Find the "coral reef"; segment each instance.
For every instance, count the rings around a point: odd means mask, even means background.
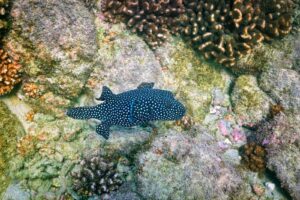
[[[103,158],[98,155],[89,158],[83,159],[80,163],[80,170],[76,172],[72,171],[71,175],[73,179],[73,188],[76,192],[82,196],[88,196],[90,197],[95,195],[104,196],[109,193],[118,189],[120,185],[122,185],[123,181],[122,176],[117,170],[117,163],[113,162],[109,162]]]
[[[66,2],[62,2],[58,0],[50,1],[49,2],[40,0],[31,1],[27,0],[17,0],[13,2],[11,9],[11,30],[4,39],[6,49],[14,52],[22,58],[23,76],[26,77],[26,83],[34,84],[36,86],[30,85],[25,85],[30,92],[24,91],[26,93],[24,100],[38,109],[42,109],[48,113],[53,113],[62,116],[66,107],[71,103],[70,99],[78,97],[91,71],[95,64],[94,56],[97,48],[96,39],[96,33],[93,14],[86,8],[82,0],[73,0]]]
[[[258,86],[257,81],[255,77],[250,75],[242,75],[237,78],[234,86],[232,92],[231,97],[234,113],[237,114],[243,124],[243,125],[252,126],[268,116],[273,100],[261,90]]]
[[[115,22],[118,17],[123,17],[127,24],[127,26],[131,28],[133,32],[143,35],[146,42],[153,48],[161,44],[165,41],[170,29],[174,33],[178,33],[179,29],[178,24],[178,19],[175,17],[179,17],[184,11],[183,5],[181,0],[170,1],[168,0],[161,0],[157,1],[149,0],[145,1],[141,0],[131,0],[127,1],[111,0],[104,0],[102,7],[105,16],[108,21]]]
[[[193,0],[171,1],[145,1],[133,0],[129,1],[109,0],[104,0],[103,7],[104,14],[109,21],[116,21],[118,17],[124,18],[128,26],[132,28],[134,32],[143,34],[148,44],[153,47],[159,45],[166,40],[166,35],[169,29],[171,33],[179,33],[181,32],[191,40],[197,50],[201,51],[206,59],[214,58],[220,64],[233,68],[236,67],[236,60],[243,55],[250,53],[253,48],[264,41],[269,41],[273,38],[283,37],[289,33],[292,27],[291,24],[292,1],[272,0],[263,1],[259,0],[239,0],[227,1],[229,0],[215,1],[206,0],[204,1]]]
[[[0,48],[0,96],[8,93],[13,89],[15,85],[19,83],[21,80],[20,75],[21,65],[16,61],[9,56],[7,52]]]
[[[40,97],[39,90],[38,86],[36,84],[32,83],[27,83],[23,84],[23,91],[26,97],[27,96],[31,98],[35,98]]]
[[[0,0],[0,42],[4,34],[6,28],[8,24],[6,17],[8,12],[7,10],[9,1],[7,0]]]
[[[193,119],[189,116],[183,116],[182,119],[176,121],[174,124],[181,127],[183,130],[187,130],[191,129],[194,124],[194,123]]]
[[[257,0],[245,1],[241,0],[225,1],[213,1],[207,0],[203,1],[185,0],[184,3],[187,11],[184,18],[183,24],[185,35],[189,36],[197,49],[202,52],[205,58],[214,58],[220,64],[231,67],[231,68],[236,66],[236,60],[242,55],[249,54],[254,47],[264,41],[270,41],[271,38],[276,37],[281,37],[289,33],[291,29],[291,18],[290,14],[291,10],[291,2],[288,2],[280,0],[273,0],[263,1]]]
[[[9,171],[11,168],[11,163],[9,163],[12,158],[14,158],[17,153],[16,150],[17,138],[24,134],[24,131],[22,126],[20,122],[18,121],[16,116],[11,113],[5,104],[1,101],[0,102],[0,145],[1,149],[0,154],[0,183],[1,181],[0,188],[0,199],[2,193],[10,182],[11,181],[11,177],[9,175]]]
[[[269,67],[271,68],[262,73],[259,79],[259,85],[265,93],[269,93],[272,98],[279,102],[285,111],[289,113],[300,114],[300,95],[299,97],[300,91],[300,77],[299,73],[293,70],[289,69],[282,69],[274,67]]]
[[[237,191],[242,181],[237,173],[232,166],[228,165],[221,157],[215,142],[210,135],[203,130],[199,132],[197,137],[193,138],[185,134],[179,133],[173,130],[169,130],[167,134],[155,139],[150,148],[147,152],[140,154],[138,161],[138,189],[141,195],[146,199],[221,199],[229,199],[232,194]]]
[[[299,174],[300,170],[300,160],[299,156],[300,146],[300,138],[299,134],[300,132],[300,128],[299,121],[300,117],[293,115],[289,117],[282,112],[280,112],[271,119],[269,121],[265,121],[258,125],[258,128],[256,132],[256,140],[264,146],[267,153],[267,167],[271,170],[275,172],[281,183],[281,186],[285,188],[291,195],[295,199],[300,199],[300,178]]]
[[[251,170],[257,172],[261,172],[265,170],[266,166],[266,153],[265,148],[253,142],[251,142],[241,147],[241,150],[242,160],[247,167]]]

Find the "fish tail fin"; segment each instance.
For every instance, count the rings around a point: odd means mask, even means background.
[[[76,108],[71,108],[66,111],[66,115],[72,118],[77,119],[88,119],[93,118],[93,108],[91,107],[74,107]]]

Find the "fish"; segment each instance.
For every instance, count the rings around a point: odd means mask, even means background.
[[[86,120],[91,118],[100,120],[100,124],[96,126],[96,133],[107,139],[109,138],[109,130],[111,126],[131,127],[133,126],[144,125],[152,121],[163,120],[180,120],[185,114],[186,110],[183,104],[176,99],[171,91],[159,89],[154,89],[154,83],[142,83],[135,89],[118,94],[114,94],[107,86],[103,86],[101,96],[95,100],[104,101],[96,106],[76,107],[67,109],[66,115],[74,119]]]

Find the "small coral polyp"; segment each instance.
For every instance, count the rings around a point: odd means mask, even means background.
[[[126,22],[128,27],[132,28],[132,31],[137,33],[143,35],[146,42],[153,48],[163,43],[166,39],[169,33],[179,33],[178,18],[184,11],[182,0],[160,0],[156,1],[152,0],[128,0],[124,1],[120,0],[104,0],[103,4],[102,9],[107,20],[111,22],[116,22],[117,17],[123,18]]]
[[[0,48],[0,96],[8,93],[13,89],[15,85],[19,83],[21,80],[20,75],[21,65],[10,57],[7,52]]]
[[[187,0],[148,0],[144,1],[140,0],[105,0],[103,7],[104,14],[109,21],[116,22],[118,17],[124,18],[127,24],[133,31],[144,35],[146,41],[151,47],[155,47],[165,41],[167,33],[181,33],[187,37],[193,44],[195,48],[203,54],[206,59],[214,59],[219,63],[228,67],[232,67],[236,66],[237,59],[243,55],[249,54],[253,48],[264,41],[269,41],[273,38],[278,38],[287,35],[291,30],[291,21],[292,3],[288,0]]]

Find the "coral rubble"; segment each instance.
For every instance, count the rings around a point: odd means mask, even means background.
[[[21,65],[16,61],[11,58],[10,57],[7,52],[6,52],[2,49],[0,49],[0,95],[3,95],[11,91],[17,83],[18,84],[21,80],[20,75]]]
[[[88,159],[83,159],[80,163],[80,170],[77,172],[72,172],[71,174],[74,180],[74,184],[73,187],[76,192],[81,195],[84,196],[102,195],[110,193],[112,191],[117,190],[119,186],[123,183],[121,176],[117,170],[117,165],[113,162],[109,162],[102,158],[98,156],[94,156]]]

